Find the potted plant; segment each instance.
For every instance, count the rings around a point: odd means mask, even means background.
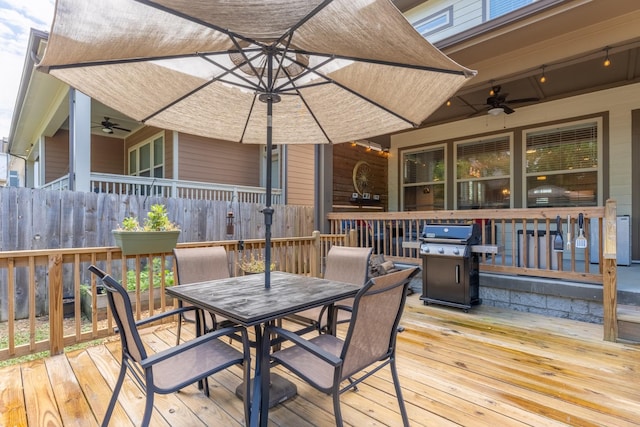
[[[176,245],[180,232],[179,226],[169,220],[165,205],[160,204],[153,204],[144,221],[142,226],[136,217],[129,217],[125,218],[119,228],[112,231],[117,246],[121,248],[124,255],[129,255],[159,253],[171,252]]]
[[[251,254],[249,259],[242,259],[239,264],[240,269],[243,271],[244,275],[252,274],[261,273],[265,271],[265,261],[259,258],[255,258],[253,254]],[[270,271],[274,271],[276,266],[274,262],[271,263]]]

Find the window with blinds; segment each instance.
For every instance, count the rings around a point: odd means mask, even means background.
[[[402,185],[403,189],[403,210],[407,211],[424,210],[443,210],[445,206],[445,148],[442,146],[419,151],[415,151],[403,154],[403,181]]]
[[[598,122],[586,122],[565,127],[540,131],[534,131],[526,133],[526,152],[525,159],[527,202],[527,207],[554,206],[597,206],[598,160],[599,147],[598,138]]]
[[[502,136],[495,139],[460,143],[456,144],[456,191],[457,209],[496,208],[510,208],[511,182],[511,144],[509,136]]]
[[[486,0],[488,7],[488,19],[494,19],[501,16],[513,11],[519,9],[532,3],[536,0]]]

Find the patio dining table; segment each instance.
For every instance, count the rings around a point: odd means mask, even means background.
[[[240,325],[255,328],[256,360],[251,401],[250,426],[266,426],[268,421],[270,373],[270,362],[269,353],[272,339],[263,335],[267,324],[300,311],[319,306],[329,305],[329,319],[335,319],[333,304],[342,299],[355,296],[361,286],[318,278],[274,271],[271,275],[271,288],[264,288],[264,274],[256,274],[209,281],[172,287],[165,290],[168,294],[202,309],[216,313]]]

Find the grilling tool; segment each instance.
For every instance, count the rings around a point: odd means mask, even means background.
[[[561,217],[558,215],[556,219],[556,234],[554,240],[553,248],[554,252],[562,252],[564,248],[564,244],[562,234]]]
[[[584,231],[583,227],[584,223],[584,218],[582,213],[579,213],[578,218],[579,235],[578,236],[575,240],[575,246],[576,248],[580,248],[582,249],[587,247],[587,240],[585,236],[584,235]]]
[[[571,250],[572,238],[572,234],[571,217],[569,214],[567,217],[567,242],[566,246],[567,250]]]

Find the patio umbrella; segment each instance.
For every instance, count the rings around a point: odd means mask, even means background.
[[[224,140],[266,145],[267,158],[265,224],[266,287],[269,287],[270,245],[273,210],[271,206],[271,144],[314,144],[347,142],[390,133],[417,126],[459,89],[475,72],[455,63],[424,39],[389,0],[255,0],[239,1],[217,0],[120,0],[93,2],[82,0],[58,0],[47,48],[39,68],[93,98],[145,124],[186,133]]]

